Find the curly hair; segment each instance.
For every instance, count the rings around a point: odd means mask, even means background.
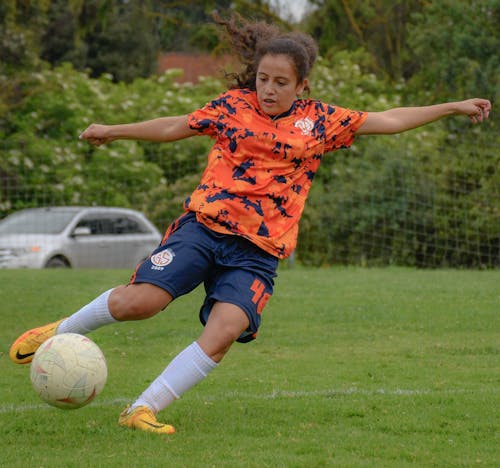
[[[242,72],[225,74],[232,83],[231,88],[243,88],[256,89],[256,75],[259,64],[263,56],[268,54],[277,55],[285,55],[290,58],[294,66],[298,84],[308,77],[316,59],[318,51],[317,44],[311,36],[297,31],[284,33],[277,26],[263,22],[249,23],[240,16],[233,16],[226,20],[214,13],[214,19],[217,24],[225,28],[226,35],[229,39],[233,51],[238,57],[244,68]],[[309,87],[304,90],[310,92]]]

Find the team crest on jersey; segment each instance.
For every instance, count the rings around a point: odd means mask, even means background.
[[[314,127],[314,122],[309,117],[305,117],[305,118],[299,120],[294,123],[294,126],[300,129],[303,135],[305,135],[310,136],[312,131]]]
[[[171,249],[166,249],[157,253],[151,257],[151,263],[153,264],[152,269],[162,270],[168,265],[172,262],[175,255]]]

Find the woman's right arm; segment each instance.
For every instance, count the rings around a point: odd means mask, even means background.
[[[97,146],[111,142],[118,139],[125,139],[144,140],[156,142],[166,142],[178,140],[199,134],[199,132],[190,128],[188,124],[188,115],[172,117],[164,117],[137,123],[111,125],[92,124],[80,135],[80,139],[86,140]]]

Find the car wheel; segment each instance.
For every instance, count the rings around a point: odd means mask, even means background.
[[[69,263],[65,258],[61,257],[52,257],[52,258],[48,260],[45,266],[45,268],[70,268],[70,264]]]

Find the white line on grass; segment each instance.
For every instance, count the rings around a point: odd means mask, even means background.
[[[26,412],[36,410],[40,410],[55,409],[55,408],[45,403],[29,404],[15,405],[17,404],[6,404],[0,405],[0,414],[19,412]],[[121,398],[117,398],[115,399],[96,401],[92,403],[92,406],[105,407],[111,407],[117,405],[121,405],[129,403],[131,399]]]
[[[487,390],[481,389],[477,390],[467,389],[445,389],[441,390],[423,389],[383,389],[383,388],[371,390],[354,387],[343,389],[331,389],[312,391],[303,391],[273,390],[273,392],[265,394],[259,394],[240,392],[230,392],[209,396],[200,396],[199,399],[213,401],[235,399],[256,399],[260,400],[285,399],[319,397],[327,397],[357,395],[364,395],[368,396],[373,395],[406,396],[437,395],[471,394],[486,393],[497,393],[497,390]]]
[[[487,390],[483,389],[445,389],[441,390],[423,389],[385,389],[381,388],[372,390],[362,389],[354,387],[343,389],[331,389],[312,391],[301,391],[275,390],[270,393],[260,393],[233,392],[219,393],[212,395],[205,394],[198,396],[198,400],[209,401],[247,400],[251,399],[258,400],[291,399],[318,397],[325,397],[329,398],[337,396],[361,395],[365,396],[376,395],[403,396],[444,395],[471,394],[498,393],[498,389],[491,389]],[[44,403],[18,405],[12,403],[0,405],[0,414],[52,409],[52,407]],[[97,399],[91,406],[104,407],[110,407],[124,405],[131,402],[131,398],[120,397],[112,399]]]

